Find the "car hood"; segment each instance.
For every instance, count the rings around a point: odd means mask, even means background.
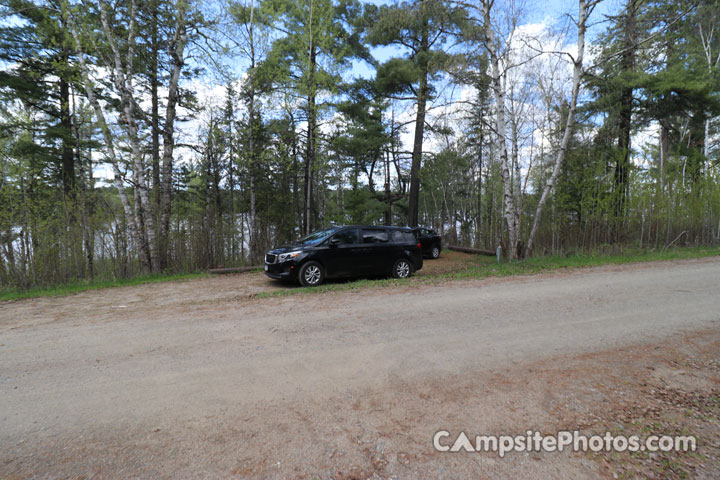
[[[299,244],[287,244],[285,245],[281,245],[273,249],[268,251],[268,253],[276,255],[289,252],[301,250],[303,249],[303,245]]]

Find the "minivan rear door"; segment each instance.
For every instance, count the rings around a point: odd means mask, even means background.
[[[390,242],[388,229],[380,228],[364,228],[362,231],[362,238],[363,256],[368,274],[383,274],[389,272],[392,267],[394,245]]]

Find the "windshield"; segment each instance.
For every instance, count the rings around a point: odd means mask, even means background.
[[[298,243],[305,245],[313,245],[318,243],[329,236],[339,228],[337,227],[334,227],[318,231],[317,231],[300,240]]]

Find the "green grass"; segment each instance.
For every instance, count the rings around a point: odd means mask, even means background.
[[[441,283],[452,280],[467,279],[481,279],[491,277],[501,277],[542,273],[560,269],[571,269],[604,265],[700,258],[720,255],[720,247],[694,247],[655,251],[637,251],[620,254],[604,254],[582,253],[565,256],[551,256],[539,257],[497,264],[493,257],[475,256],[466,267],[453,272],[430,275],[417,275],[408,279],[365,279],[354,281],[329,283],[316,287],[299,287],[258,293],[257,298],[294,295],[299,294],[313,294],[338,291],[351,291],[375,287],[424,285]]]
[[[44,287],[34,288],[27,290],[8,290],[0,291],[0,301],[12,301],[30,298],[53,296],[64,296],[86,291],[117,287],[139,285],[143,284],[194,279],[209,276],[205,273],[191,273],[189,274],[159,274],[139,276],[125,279],[77,282],[51,287]]]

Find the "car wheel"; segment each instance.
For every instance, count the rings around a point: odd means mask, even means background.
[[[398,259],[393,266],[392,275],[395,278],[408,278],[412,272],[412,268],[410,264],[407,259]]]
[[[437,246],[433,246],[431,252],[431,258],[436,259],[440,256],[440,248]]]
[[[315,286],[319,285],[323,282],[325,275],[323,268],[318,262],[311,261],[302,265],[299,271],[298,280],[301,286]]]

